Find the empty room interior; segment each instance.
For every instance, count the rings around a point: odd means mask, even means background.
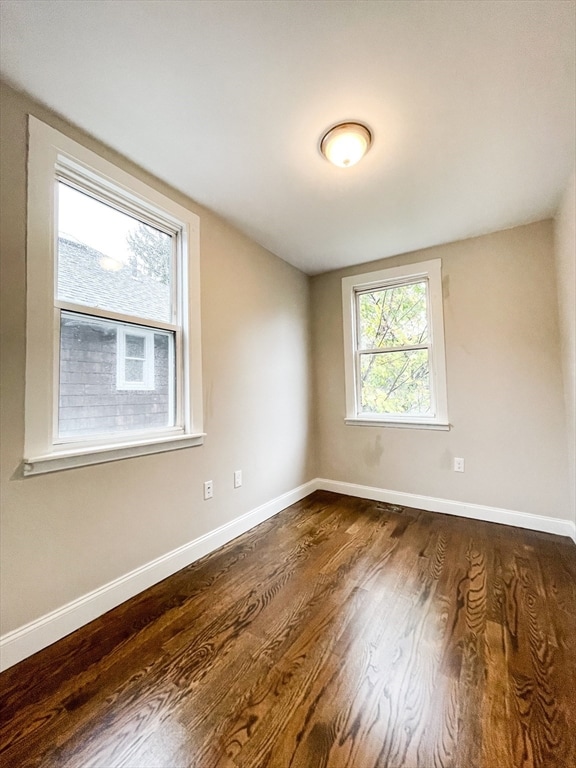
[[[572,0],[415,1],[293,0],[1,0],[1,493],[0,766],[23,768],[571,768],[576,765],[576,247],[575,239],[576,3]]]

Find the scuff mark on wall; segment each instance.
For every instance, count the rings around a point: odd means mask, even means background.
[[[380,434],[375,435],[374,442],[367,443],[363,451],[364,461],[367,466],[373,468],[380,465],[382,456],[384,452],[384,448],[382,444],[382,438]]]

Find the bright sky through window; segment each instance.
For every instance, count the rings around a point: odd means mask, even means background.
[[[85,244],[123,265],[129,261],[130,253],[127,243],[127,235],[136,229],[138,223],[136,219],[130,217],[107,205],[97,203],[89,196],[61,183],[59,187],[59,235]],[[110,263],[109,268],[115,266]]]

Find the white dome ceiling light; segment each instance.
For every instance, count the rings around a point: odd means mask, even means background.
[[[320,149],[323,155],[333,164],[339,167],[349,167],[359,162],[369,149],[372,142],[372,135],[367,126],[357,122],[343,122],[334,126],[325,133],[320,142]]]

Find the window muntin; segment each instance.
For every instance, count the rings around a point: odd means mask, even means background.
[[[416,426],[448,429],[440,259],[344,278],[342,282],[345,356],[346,422],[353,424],[378,424],[392,426]]]
[[[36,474],[193,446],[203,443],[199,262],[199,221],[197,215],[30,115],[28,157],[27,320],[24,475]],[[84,433],[64,428],[62,406],[71,395],[62,391],[62,328],[71,321],[86,325],[115,324],[111,337],[117,349],[118,328],[132,328],[132,334],[149,332],[153,340],[153,379],[148,371],[136,384],[148,386],[153,382],[154,390],[118,390],[118,360],[108,361],[107,382],[118,396],[154,395],[164,376],[169,394],[168,407],[148,407],[146,429],[130,423],[109,425],[106,432],[85,422]],[[139,234],[137,241],[168,238],[170,245],[168,299],[154,305],[146,291],[152,282],[166,286],[166,280],[139,257],[114,269],[118,260],[116,245],[103,245],[91,236],[78,236],[60,209],[68,190],[126,219]],[[114,273],[122,278],[105,292],[94,291],[94,275]],[[128,354],[121,379],[139,378],[142,359]],[[96,377],[104,374],[79,364],[75,372],[77,382],[87,384],[81,376]],[[128,298],[134,293],[141,303],[113,303],[114,296]],[[159,367],[158,353],[161,347],[166,361]],[[83,269],[87,257],[92,258],[91,270]],[[146,353],[144,367],[149,366],[152,358]],[[161,419],[150,418],[162,409]],[[91,405],[86,392],[83,406]],[[83,217],[73,217],[76,227]],[[127,361],[131,373],[126,377]]]

